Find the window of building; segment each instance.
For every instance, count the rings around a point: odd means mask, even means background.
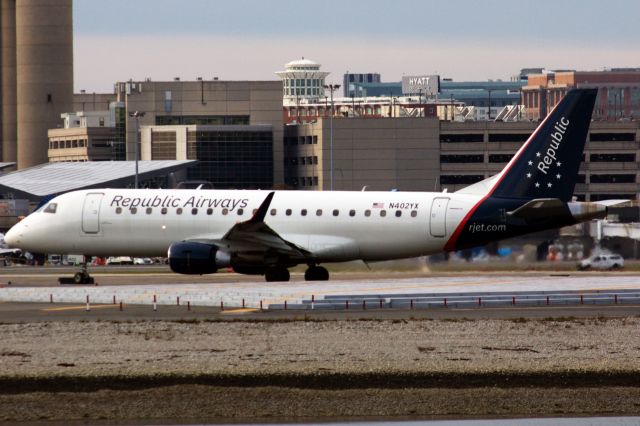
[[[635,183],[635,174],[590,174],[590,182],[593,183]]]
[[[482,163],[484,160],[484,154],[447,154],[440,156],[440,163]]]
[[[620,141],[631,142],[635,141],[635,133],[590,133],[590,137],[589,140],[593,142],[601,142],[599,141],[608,142],[613,142]]]
[[[441,175],[441,184],[471,184],[475,183],[484,179],[484,175]]]
[[[471,143],[480,142],[484,142],[484,134],[440,134],[440,143],[465,143],[469,142]]]
[[[513,157],[514,154],[489,154],[489,163],[506,163],[510,161]]]
[[[489,142],[524,142],[528,140],[530,134],[526,133],[517,133],[511,134],[507,133],[503,134],[499,133],[489,133],[488,138]]]
[[[626,199],[635,200],[636,198],[636,194],[634,193],[610,193],[606,194],[591,194],[590,196],[590,200],[593,201],[597,201],[611,199]]]
[[[603,154],[590,154],[590,162],[635,162],[635,158],[636,158],[635,154],[627,153],[607,153]]]

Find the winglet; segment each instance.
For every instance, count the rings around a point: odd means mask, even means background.
[[[247,221],[247,223],[257,223],[264,222],[264,218],[265,218],[270,206],[272,200],[276,192],[270,192],[255,213],[252,218]]]

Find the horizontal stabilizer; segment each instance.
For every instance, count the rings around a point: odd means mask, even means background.
[[[627,205],[631,206],[633,202],[633,200],[618,199],[613,199],[609,200],[605,200],[595,201],[594,203],[606,206],[607,207],[615,206],[618,207],[628,207],[623,204],[629,204]]]
[[[567,212],[566,203],[556,198],[546,198],[542,199],[535,199],[530,201],[513,211],[506,213],[510,216],[527,220],[532,220],[544,218],[556,215],[561,215]]]

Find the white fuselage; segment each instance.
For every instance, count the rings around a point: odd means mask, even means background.
[[[101,189],[70,192],[56,198],[48,204],[55,204],[55,213],[42,209],[30,215],[9,231],[6,238],[11,245],[30,251],[44,253],[72,253],[101,256],[120,255],[143,256],[166,256],[168,247],[175,242],[198,239],[214,240],[222,238],[235,223],[249,220],[270,192],[257,190],[151,190]],[[403,192],[330,192],[276,191],[264,221],[268,226],[285,239],[310,252],[321,262],[337,262],[357,259],[379,260],[419,256],[442,251],[446,242],[471,208],[481,199],[481,195],[438,193]]]

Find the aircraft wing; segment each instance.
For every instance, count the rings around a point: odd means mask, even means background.
[[[310,252],[285,239],[267,225],[264,220],[268,211],[275,192],[270,192],[255,213],[252,218],[246,221],[237,223],[232,227],[227,232],[221,239],[208,241],[204,240],[193,240],[200,242],[213,244],[226,247],[233,252],[249,251],[254,252],[259,251],[270,252],[290,258],[301,259],[307,259],[311,257]]]

